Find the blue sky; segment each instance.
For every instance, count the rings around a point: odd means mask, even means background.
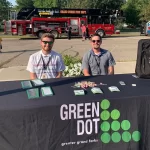
[[[16,4],[15,0],[7,0],[10,2],[14,5],[16,5]]]

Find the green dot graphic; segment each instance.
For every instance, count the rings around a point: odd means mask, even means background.
[[[111,113],[111,117],[113,120],[117,120],[120,116],[120,112],[116,109],[114,109]]]
[[[120,133],[116,132],[114,132],[111,137],[113,142],[116,143],[120,142],[121,141],[121,137]]]
[[[130,128],[130,122],[127,120],[123,120],[121,124],[122,129],[125,130],[129,130]]]
[[[110,104],[110,102],[106,99],[102,101],[101,104],[101,108],[104,109],[104,110],[109,108]]]
[[[101,130],[105,132],[110,130],[110,126],[109,122],[105,121],[101,124]]]
[[[111,124],[111,129],[114,131],[118,131],[120,128],[120,123],[117,121],[113,121]]]
[[[141,135],[139,131],[134,131],[132,135],[132,139],[136,142],[140,141]]]
[[[131,134],[129,132],[125,131],[126,132],[123,132],[122,136],[122,140],[125,142],[129,142],[131,139]]]
[[[103,133],[101,136],[101,141],[104,143],[109,143],[110,141],[110,135],[107,133]]]
[[[110,113],[106,110],[105,110],[101,112],[101,116],[100,114],[102,120],[108,120],[110,116]]]

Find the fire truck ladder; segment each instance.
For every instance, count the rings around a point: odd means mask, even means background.
[[[36,9],[33,9],[30,14],[26,17],[26,20],[30,19],[30,18],[33,13],[33,11],[34,13]]]

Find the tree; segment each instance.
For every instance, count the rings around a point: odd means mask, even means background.
[[[0,21],[5,20],[7,20],[9,18],[10,6],[11,8],[12,4],[6,0],[0,0],[0,5],[1,3],[0,8]]]
[[[141,6],[139,9],[140,9],[139,18],[140,16],[140,21],[146,21],[146,22],[150,20],[150,0],[144,0],[142,1],[143,0],[140,1],[141,3],[140,7]]]
[[[100,0],[102,1],[97,1],[96,5],[97,7],[101,7],[105,9],[120,9],[121,5],[122,7],[123,1],[124,0]]]
[[[65,4],[63,1],[63,7],[68,8],[90,8],[90,0],[69,0],[65,1]]]
[[[34,1],[32,0],[16,0],[17,6],[18,11],[19,10],[24,7],[30,7],[28,8],[34,7]]]
[[[110,9],[119,9],[122,4],[123,4],[123,0],[116,0],[118,1],[112,0],[61,0],[62,4],[63,7],[68,8],[93,8],[91,9],[95,8]]]
[[[59,5],[57,0],[35,0],[34,3],[35,8],[36,7],[45,8],[58,7],[58,5]]]
[[[139,20],[140,16],[139,18],[140,11],[139,7],[140,9],[140,4],[138,2],[140,1],[136,0],[128,0],[127,3],[125,3],[122,7],[123,10],[125,14],[126,19],[126,23],[128,24],[137,25],[139,24]]]

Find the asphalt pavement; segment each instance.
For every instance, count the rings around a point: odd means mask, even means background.
[[[26,70],[26,68],[28,61],[30,55],[40,50],[40,41],[39,39],[17,38],[3,38],[3,49],[1,54],[0,52],[0,80],[3,81],[18,80],[29,79],[29,74]],[[116,60],[115,73],[116,74],[134,73],[135,71],[135,66],[137,54],[137,49],[138,41],[141,39],[150,39],[150,37],[140,36],[120,36],[118,37],[113,37],[103,38],[102,48],[108,49],[112,54]],[[82,39],[78,38],[75,38],[71,40],[63,39],[56,39],[53,49],[63,55],[70,55],[74,57],[78,57],[82,58],[85,52],[86,53],[91,47],[90,42],[89,40],[82,42]]]

